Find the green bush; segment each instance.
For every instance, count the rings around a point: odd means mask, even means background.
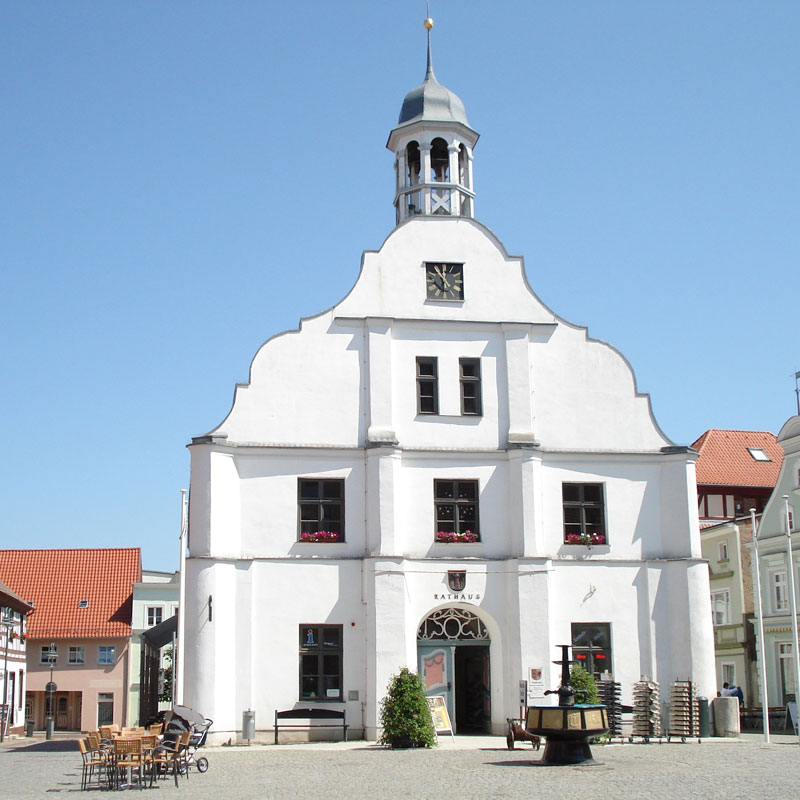
[[[573,664],[570,669],[570,681],[576,693],[575,697],[575,701],[580,704],[601,704],[596,682],[592,674],[588,673],[583,667],[578,664]]]
[[[383,729],[379,743],[396,747],[436,747],[436,737],[422,682],[417,674],[410,672],[407,667],[403,667],[398,675],[393,676],[387,688],[387,694],[381,702],[381,721]]]

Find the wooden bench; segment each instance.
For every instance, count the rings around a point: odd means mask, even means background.
[[[274,743],[278,745],[279,728],[286,729],[312,730],[318,728],[341,727],[343,731],[343,740],[347,741],[347,730],[348,726],[345,722],[345,712],[336,710],[308,708],[299,708],[285,711],[275,711],[274,738]],[[279,722],[279,720],[307,720],[306,724],[295,724]],[[316,720],[340,720],[336,723],[317,723]]]

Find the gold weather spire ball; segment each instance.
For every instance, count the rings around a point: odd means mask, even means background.
[[[434,22],[432,18],[428,17],[424,20],[424,26],[427,30],[431,30],[434,26]]]

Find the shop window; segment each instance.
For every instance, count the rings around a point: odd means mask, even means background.
[[[70,646],[68,654],[68,664],[75,665],[81,665],[85,663],[85,648],[82,646]]]
[[[333,701],[342,701],[343,647],[343,627],[339,625],[301,625],[299,630],[300,646],[300,700]]]
[[[453,480],[435,479],[434,484],[435,523],[435,539],[440,542],[451,543],[459,542],[466,543],[480,541],[479,512],[479,482],[475,480]]]
[[[416,357],[417,404],[417,414],[438,414],[438,365],[436,357]]]
[[[713,625],[729,625],[731,620],[730,609],[730,594],[729,590],[725,589],[712,592],[711,597],[712,615]]]
[[[459,358],[459,364],[461,399],[461,414],[478,416],[482,415],[481,363],[479,358]]]
[[[610,628],[610,623],[573,623],[571,627],[573,655],[573,660],[579,664],[588,672],[598,678],[604,672],[612,672],[612,666]]]
[[[336,542],[344,540],[344,502],[345,496],[344,487],[345,483],[344,479],[322,479],[298,478],[298,514],[299,518],[298,541],[305,542]]]
[[[604,486],[600,483],[562,483],[564,538],[565,544],[605,544],[607,540],[605,522]]]

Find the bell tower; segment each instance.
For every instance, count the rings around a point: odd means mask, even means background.
[[[424,82],[405,96],[397,125],[391,131],[386,147],[395,153],[396,190],[395,195],[396,225],[415,215],[474,217],[473,150],[479,136],[468,124],[463,101],[437,81],[433,68],[431,44],[432,19],[428,16],[423,23],[427,33],[427,67]]]

